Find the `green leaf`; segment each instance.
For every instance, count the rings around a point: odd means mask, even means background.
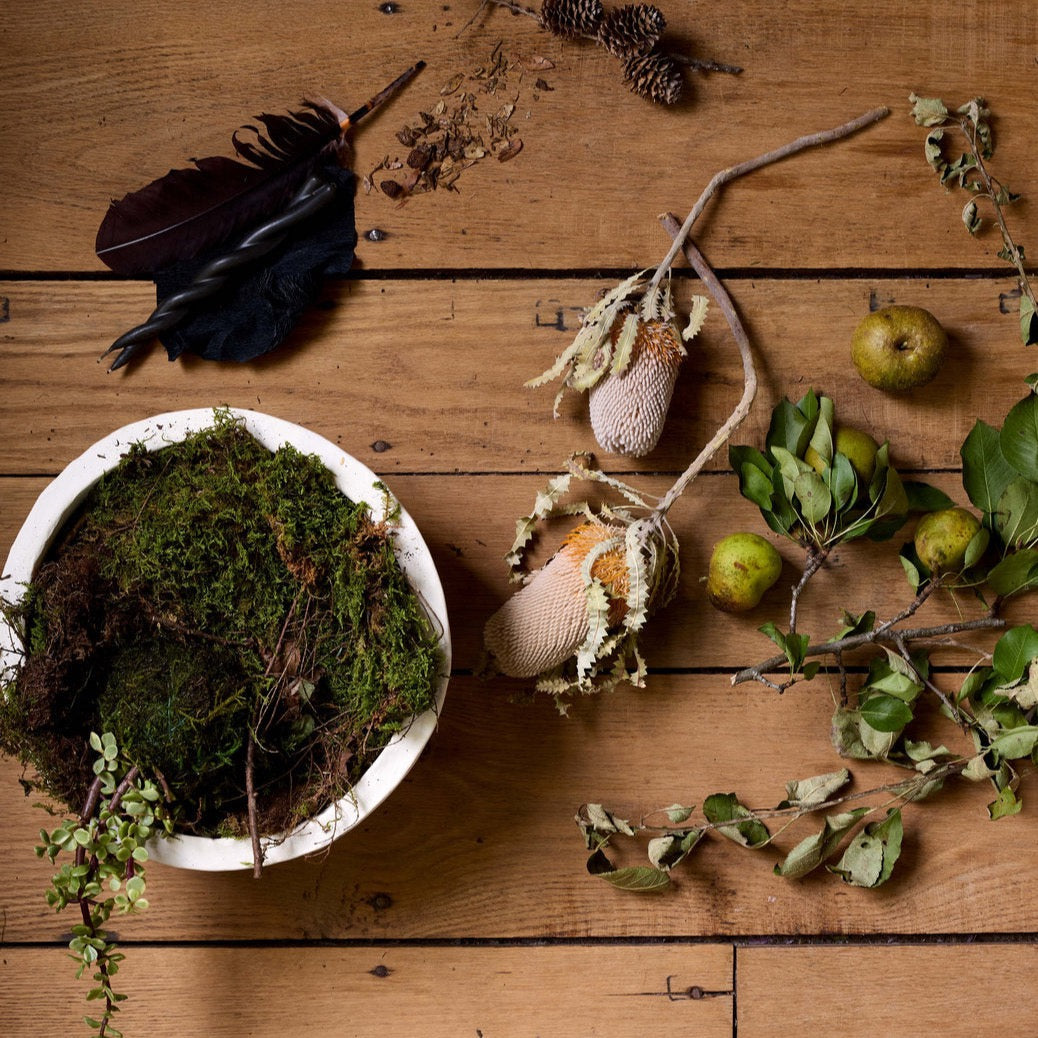
[[[675,804],[665,810],[670,821],[675,825],[679,825],[686,821],[691,815],[694,809],[692,806]]]
[[[1015,760],[1030,756],[1038,745],[1038,726],[1030,725],[1025,725],[1003,732],[991,741],[990,750],[1003,760]]]
[[[740,491],[742,495],[755,504],[763,511],[768,512],[772,510],[772,497],[774,489],[771,477],[765,474],[755,466],[747,464],[740,471]]]
[[[1022,803],[1016,796],[1011,787],[1005,786],[999,793],[997,799],[987,806],[991,821],[1017,814],[1022,810]]]
[[[900,809],[892,809],[883,822],[870,824],[852,840],[838,864],[828,867],[848,884],[866,888],[873,888],[887,881],[900,855],[903,833]]]
[[[773,871],[776,875],[786,878],[800,878],[813,870],[834,854],[845,836],[868,811],[868,808],[859,808],[838,815],[826,817],[821,831],[804,839],[789,852],[783,861],[775,866]]]
[[[762,846],[769,841],[770,835],[765,825],[757,819],[752,814],[738,799],[734,793],[709,795],[703,805],[703,811],[708,821],[718,827],[718,831],[730,839],[746,847],[755,848]],[[724,823],[734,822],[731,826]]]
[[[886,733],[900,732],[913,719],[913,713],[908,704],[898,697],[884,693],[869,695],[860,708],[860,715],[867,725],[876,731]]]
[[[963,486],[971,502],[982,512],[991,513],[997,509],[999,499],[1011,481],[1019,475],[1002,452],[1000,430],[978,420],[959,449],[963,464]]]
[[[802,514],[806,522],[813,525],[822,522],[832,507],[832,494],[822,477],[813,471],[800,474],[794,482],[794,493],[800,504]]]
[[[595,832],[606,835],[619,832],[632,837],[636,833],[628,821],[608,811],[600,804],[589,804],[585,805],[584,810],[586,814],[588,827]]]
[[[1012,407],[1006,417],[1000,435],[999,443],[1006,461],[1020,474],[1038,483],[1038,395],[1031,393]]]
[[[631,892],[651,892],[663,889],[671,883],[668,873],[663,869],[647,866],[638,866],[615,869],[606,857],[601,851],[597,851],[588,859],[587,868],[590,873],[600,877],[619,889]]]
[[[1033,626],[1029,624],[1012,628],[1000,637],[994,648],[992,662],[995,669],[1006,684],[1018,681],[1024,674],[1033,659],[1038,658],[1038,633]]]
[[[802,807],[814,806],[823,803],[850,781],[850,771],[845,768],[838,771],[819,775],[803,780],[794,780],[786,784],[786,799],[779,807],[797,806]]]
[[[954,501],[946,494],[938,488],[924,482],[915,480],[903,480],[903,486],[908,499],[910,512],[926,512],[942,510],[954,506]]]
[[[988,584],[999,596],[1004,597],[1026,590],[1038,587],[1038,549],[1026,548],[1006,556],[989,571],[987,579]]]
[[[784,398],[773,410],[769,430],[765,441],[768,448],[781,447],[796,457],[802,457],[810,440],[814,425],[813,421],[807,417],[801,409],[790,402],[788,398]]]
[[[833,458],[827,474],[827,484],[831,493],[835,508],[839,511],[852,504],[856,498],[857,484],[857,478],[850,460],[843,454],[837,453]]]
[[[1025,294],[1021,296],[1020,309],[1020,332],[1022,341],[1026,345],[1035,345],[1038,341],[1038,313],[1032,300]]]
[[[912,93],[909,98],[913,105],[912,115],[918,125],[925,126],[938,126],[944,123],[948,117],[948,109],[940,98],[924,98]]]
[[[653,867],[669,871],[679,864],[699,842],[703,836],[702,830],[693,829],[684,833],[667,834],[650,840],[648,846],[648,857]]]
[[[1000,496],[994,517],[997,529],[1004,543],[1011,548],[1033,544],[1038,538],[1038,485],[1027,478],[1020,477],[1011,481]]]

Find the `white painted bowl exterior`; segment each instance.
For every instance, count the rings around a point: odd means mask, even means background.
[[[372,813],[402,781],[431,737],[444,699],[451,666],[451,643],[444,592],[428,548],[412,518],[400,507],[395,527],[395,548],[401,568],[420,597],[440,634],[441,670],[433,709],[424,712],[393,737],[356,783],[350,794],[286,835],[263,840],[265,865],[316,853]],[[141,443],[154,451],[214,424],[212,409],[192,409],[161,414],[117,429],[69,464],[41,493],[15,539],[0,578],[0,596],[17,602],[57,533],[101,475],[115,467],[133,444]],[[304,453],[318,456],[331,471],[340,490],[353,501],[364,501],[376,520],[385,516],[381,479],[367,467],[323,437],[285,420],[248,410],[229,409],[259,442],[273,451],[287,443]],[[249,839],[213,838],[183,835],[169,839],[155,838],[147,846],[153,861],[208,872],[252,868],[252,847]],[[20,658],[18,634],[0,619],[0,660],[5,670]]]

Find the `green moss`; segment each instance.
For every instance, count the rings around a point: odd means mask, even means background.
[[[438,665],[436,636],[394,557],[391,527],[373,522],[365,506],[345,499],[320,460],[287,447],[271,454],[228,415],[218,415],[214,429],[152,453],[138,445],[98,483],[27,594],[22,617],[29,635],[29,656],[0,720],[0,745],[33,761],[48,788],[70,799],[89,776],[68,754],[69,739],[83,740],[90,730],[111,730],[129,758],[147,772],[159,772],[181,801],[181,819],[201,832],[238,831],[245,806],[246,750],[254,742],[253,780],[260,793],[263,829],[273,832],[347,790],[392,732],[433,703]]]

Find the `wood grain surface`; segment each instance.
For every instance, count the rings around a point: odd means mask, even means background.
[[[996,114],[993,171],[1024,198],[1007,211],[1016,240],[1038,249],[1032,146],[1038,132],[1038,9],[1031,0],[961,4],[795,0],[697,5],[661,0],[674,50],[743,66],[742,75],[688,72],[688,97],[673,109],[654,106],[627,91],[616,59],[590,41],[561,41],[528,16],[480,0],[169,5],[149,0],[11,0],[0,34],[0,558],[49,479],[113,428],[167,410],[228,405],[270,413],[315,429],[379,473],[419,524],[445,584],[454,643],[454,671],[437,731],[412,773],[380,810],[316,859],[270,867],[261,879],[150,866],[148,912],[117,923],[126,952],[124,1033],[138,1037],[318,1035],[633,1036],[656,1032],[762,1038],[798,1028],[822,1035],[1032,1034],[1038,1008],[1029,982],[1038,940],[1038,792],[1033,768],[1021,777],[1022,814],[991,823],[988,787],[961,782],[905,810],[905,847],[893,880],[870,892],[822,875],[786,882],[771,869],[808,829],[793,827],[765,852],[711,837],[657,895],[631,895],[588,875],[574,811],[591,800],[634,820],[660,807],[733,790],[754,807],[778,803],[788,781],[839,768],[828,731],[839,684],[824,674],[779,696],[755,684],[731,686],[731,673],[773,653],[759,625],[783,620],[803,556],[768,532],[719,452],[670,514],[683,562],[677,599],[652,620],[644,642],[648,684],[577,702],[566,719],[515,681],[479,677],[484,621],[512,593],[502,556],[540,488],[579,450],[650,495],[662,495],[730,413],[744,389],[739,353],[716,305],[683,364],[661,444],[645,459],[612,458],[595,448],[584,397],[569,393],[553,419],[554,386],[524,388],[571,342],[584,310],[621,279],[659,263],[670,244],[658,217],[686,213],[719,170],[886,104],[891,115],[863,133],[736,179],[708,202],[694,237],[729,289],[751,338],[760,381],[756,402],[733,442],[760,445],[774,404],[814,388],[834,396],[838,419],[888,441],[897,470],[964,503],[959,446],[977,418],[998,426],[1038,365],[1018,339],[1019,287],[990,226],[971,240],[960,222],[964,197],[938,185],[909,112],[912,91],[960,103],[982,94]],[[167,360],[159,344],[129,369],[107,375],[100,354],[155,306],[152,283],[112,276],[94,255],[95,232],[108,202],[196,156],[227,154],[235,127],[320,94],[352,110],[418,58],[427,68],[352,136],[359,242],[351,275],[331,280],[281,351],[244,366]],[[74,1033],[87,1006],[64,951],[70,923],[42,898],[51,869],[32,854],[45,814],[20,786],[21,764],[1,758],[0,783],[0,1031],[15,1038]],[[950,332],[950,355],[935,382],[904,395],[868,388],[850,363],[850,334],[864,314],[895,301],[929,308]],[[380,183],[407,175],[403,132],[429,113],[455,111],[469,92],[480,124],[497,115],[523,147],[505,162],[487,154],[462,170],[453,186],[393,200]],[[897,553],[912,524],[890,542],[841,547],[804,594],[800,630],[831,636],[844,609],[893,615],[912,598]],[[737,528],[766,534],[784,556],[783,577],[756,609],[736,619],[711,608],[702,585],[713,543]],[[989,631],[938,657],[937,683],[951,692],[995,638]],[[964,593],[926,603],[920,624],[980,615],[983,606]],[[894,767],[854,763],[852,792],[872,790],[902,777]],[[679,261],[673,282],[680,311],[703,286]],[[931,736],[963,749],[963,735],[935,715],[926,720]],[[547,558],[567,526],[548,527],[533,559]],[[645,839],[617,851],[623,865],[645,861]],[[1024,601],[1008,610],[1010,622],[1034,621]]]

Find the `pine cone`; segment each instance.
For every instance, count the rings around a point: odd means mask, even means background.
[[[603,6],[600,0],[543,0],[540,13],[541,25],[555,35],[566,38],[573,38],[596,35],[603,17]]]
[[[657,103],[670,105],[676,103],[681,97],[684,84],[679,66],[668,56],[658,51],[651,51],[646,54],[630,56],[623,64],[623,78],[632,91]]]
[[[602,22],[598,35],[599,40],[612,54],[623,59],[648,52],[657,44],[666,26],[666,21],[662,12],[655,6],[646,4],[624,5],[608,13]]]
[[[588,635],[589,623],[581,566],[586,556],[596,545],[609,538],[622,535],[624,529],[597,522],[587,522],[571,530],[559,551],[514,595],[487,621],[484,632],[484,644],[497,670],[510,677],[531,678],[563,664],[575,654]],[[595,558],[590,573],[604,584],[610,595],[609,624],[619,623],[625,613],[629,582],[623,547],[616,547]]]
[[[659,440],[667,415],[680,364],[685,354],[680,335],[670,321],[650,321],[639,324],[629,364],[620,374],[607,374],[589,392],[590,419],[596,440],[603,449],[618,455],[640,457],[651,452]],[[622,315],[614,326],[613,337],[615,341],[624,320]]]

